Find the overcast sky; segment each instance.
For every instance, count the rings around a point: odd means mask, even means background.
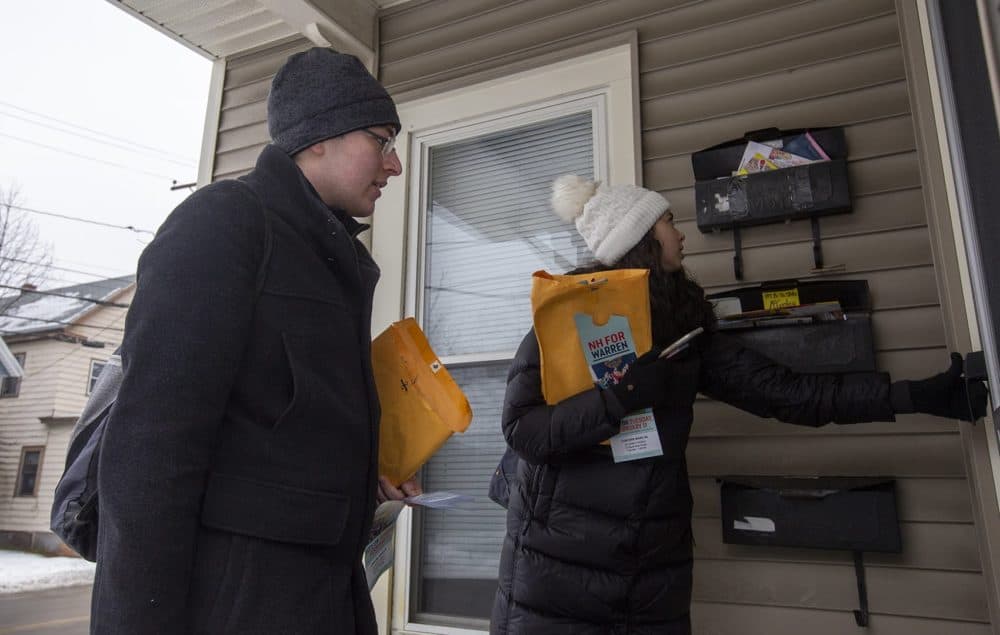
[[[104,0],[0,0],[0,188],[20,187],[19,205],[27,208],[153,231],[190,190],[170,191],[172,182],[195,182],[212,63]],[[151,235],[61,219],[29,212],[44,241],[50,242],[55,265],[43,289],[133,273],[139,254]]]

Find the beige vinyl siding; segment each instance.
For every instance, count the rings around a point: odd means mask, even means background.
[[[691,153],[755,129],[843,126],[847,138],[854,213],[821,220],[825,263],[845,267],[835,278],[867,279],[871,287],[878,365],[896,378],[916,378],[940,371],[948,362],[944,327],[937,292],[897,17],[892,0],[710,0],[703,2],[651,0],[428,0],[386,10],[381,18],[380,76],[396,95],[420,95],[464,85],[570,47],[629,29],[638,32],[644,185],[667,195],[686,240],[687,266],[711,292],[734,286],[731,232],[702,235],[695,224]],[[696,561],[693,616],[698,633],[842,633],[856,630],[851,610],[858,607],[853,565],[848,553],[722,544],[717,477],[724,474],[887,475],[897,478],[904,553],[865,555],[873,627],[881,634],[987,633],[989,617],[958,424],[925,416],[907,416],[894,423],[808,429],[762,420],[719,403],[700,398],[688,456],[695,499]],[[769,279],[812,276],[811,229],[805,221],[746,229],[743,233],[745,284]]]
[[[261,150],[270,140],[266,123],[266,102],[271,79],[288,56],[308,48],[312,45],[304,39],[296,39],[284,44],[256,53],[227,60],[217,138],[212,180],[238,177],[252,169]]]
[[[85,317],[79,320],[77,325],[68,329],[69,332],[81,335],[91,340],[97,340],[105,343],[104,348],[77,347],[59,367],[59,390],[56,397],[54,417],[78,416],[86,401],[90,374],[90,365],[92,360],[105,360],[118,348],[122,339],[127,309],[118,307],[97,307]],[[118,304],[129,304],[134,296],[134,285],[110,300]]]
[[[42,423],[38,418],[48,416],[53,412],[59,381],[59,374],[52,371],[66,354],[79,346],[72,344],[50,340],[38,340],[27,342],[9,344],[12,352],[26,352],[25,372],[18,397],[0,399],[0,530],[15,531],[45,531],[48,526],[48,514],[56,481],[49,476],[57,470],[61,473],[61,462],[65,456],[65,441],[59,441],[59,431]],[[14,497],[14,491],[21,451],[24,446],[42,446],[47,447],[40,467],[38,497]],[[48,449],[56,436],[54,446],[62,446],[61,452]]]
[[[79,414],[87,399],[86,392],[91,359],[107,359],[120,344],[122,333],[111,329],[103,330],[76,326],[68,329],[86,335],[89,339],[106,342],[104,348],[83,347],[79,344],[51,339],[38,339],[9,343],[12,352],[26,352],[26,368],[18,397],[0,399],[0,531],[49,532],[49,516],[55,487],[63,471],[72,422]],[[45,446],[45,451],[40,469],[38,497],[13,497],[21,449],[25,446]],[[99,307],[78,323],[93,326],[122,328],[126,310],[112,307]],[[128,304],[134,291],[130,289],[111,300]]]

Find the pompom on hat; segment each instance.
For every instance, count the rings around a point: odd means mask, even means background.
[[[659,193],[634,185],[619,185],[609,186],[575,175],[564,175],[554,180],[551,203],[556,214],[564,220],[574,222],[578,231],[597,260],[608,266],[613,265],[641,240],[657,221],[670,207],[669,202]]]
[[[273,143],[291,156],[316,143],[360,129],[383,125],[392,126],[398,133],[400,122],[394,102],[385,89],[368,71],[356,57],[329,49],[316,47],[290,56],[274,77],[270,89],[267,106],[267,124]]]

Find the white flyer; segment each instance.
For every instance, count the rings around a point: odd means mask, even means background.
[[[404,501],[387,501],[379,505],[376,510],[371,532],[372,539],[365,548],[363,558],[368,586],[370,591],[374,586],[380,577],[393,563],[394,557],[394,536],[395,522],[399,514],[405,506]]]
[[[613,458],[616,463],[663,455],[661,444],[652,410],[647,408],[624,416],[620,422],[620,433],[610,438]]]

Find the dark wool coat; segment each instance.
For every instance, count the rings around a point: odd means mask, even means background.
[[[360,560],[375,508],[378,404],[370,364],[370,315],[378,268],[355,236],[362,225],[326,207],[290,157],[271,145],[263,151],[253,172],[240,180],[215,183],[193,194],[171,214],[140,259],[136,294],[127,317],[123,347],[124,381],[104,439],[99,469],[100,503],[98,565],[93,597],[91,631],[103,634],[375,634],[375,619]],[[270,249],[265,244],[264,206],[271,217]],[[266,279],[258,296],[256,282],[261,262],[266,263]]]
[[[547,407],[541,392],[539,350],[533,331],[521,343],[509,373],[502,422],[507,443],[518,453],[517,484],[511,491],[491,628],[493,635],[644,635],[688,635],[692,579],[692,501],[684,457],[697,391],[761,416],[807,425],[893,419],[887,375],[878,373],[841,375],[799,375],[746,348],[723,334],[701,336],[698,348],[674,363],[668,405],[654,410],[664,456],[614,464],[609,449],[599,442],[617,433],[623,409],[610,391],[590,390]]]

